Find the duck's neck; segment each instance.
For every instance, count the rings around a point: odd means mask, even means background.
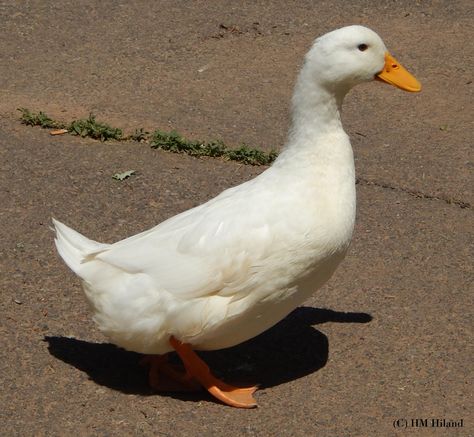
[[[295,88],[292,101],[292,122],[285,148],[280,156],[281,160],[286,160],[287,155],[301,154],[315,157],[325,155],[334,151],[329,151],[327,147],[335,147],[332,139],[338,136],[346,137],[341,121],[340,112],[344,98],[347,92],[345,89],[333,90],[316,82],[310,71],[305,66],[300,73]]]

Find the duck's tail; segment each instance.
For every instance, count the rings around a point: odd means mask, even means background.
[[[89,239],[55,219],[53,218],[54,231],[56,232],[55,243],[58,252],[64,261],[73,272],[80,276],[80,267],[87,255],[101,250],[109,246]]]

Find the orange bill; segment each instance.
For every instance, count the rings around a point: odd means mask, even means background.
[[[421,89],[421,83],[410,73],[393,57],[387,52],[385,55],[385,64],[383,70],[375,76],[375,79],[383,81],[393,85],[401,89],[411,92],[419,92]]]

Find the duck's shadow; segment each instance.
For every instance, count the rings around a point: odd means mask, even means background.
[[[211,352],[199,352],[216,375],[228,381],[258,383],[261,388],[272,387],[301,377],[316,371],[326,364],[329,350],[327,337],[311,326],[328,322],[349,323],[368,323],[373,318],[367,313],[347,313],[309,307],[300,307],[271,329],[253,339],[232,348]],[[111,344],[89,342],[66,337],[48,336],[45,340],[52,355],[86,373],[96,383],[125,393],[147,395],[152,394],[147,381],[147,370],[139,365],[142,355],[121,349]]]

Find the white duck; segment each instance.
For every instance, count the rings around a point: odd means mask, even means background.
[[[236,345],[265,331],[286,316],[326,282],[344,257],[350,243],[355,219],[356,201],[353,154],[349,139],[342,127],[339,112],[345,95],[355,84],[380,79],[408,91],[420,91],[420,83],[389,54],[383,42],[376,33],[362,26],[349,26],[331,32],[317,39],[307,54],[296,84],[292,104],[292,126],[284,150],[272,166],[254,179],[229,189],[202,205],[177,215],[147,231],[110,245],[92,241],[54,219],[57,250],[66,263],[82,280],[85,293],[94,313],[94,320],[113,343],[131,351],[162,356],[175,349],[182,359],[187,373],[181,374],[161,357],[151,359],[150,382],[157,389],[167,386],[158,374],[171,376],[189,389],[200,384],[223,402],[236,407],[252,407],[256,405],[252,394],[257,387],[237,388],[217,380],[193,350],[214,350]]]

